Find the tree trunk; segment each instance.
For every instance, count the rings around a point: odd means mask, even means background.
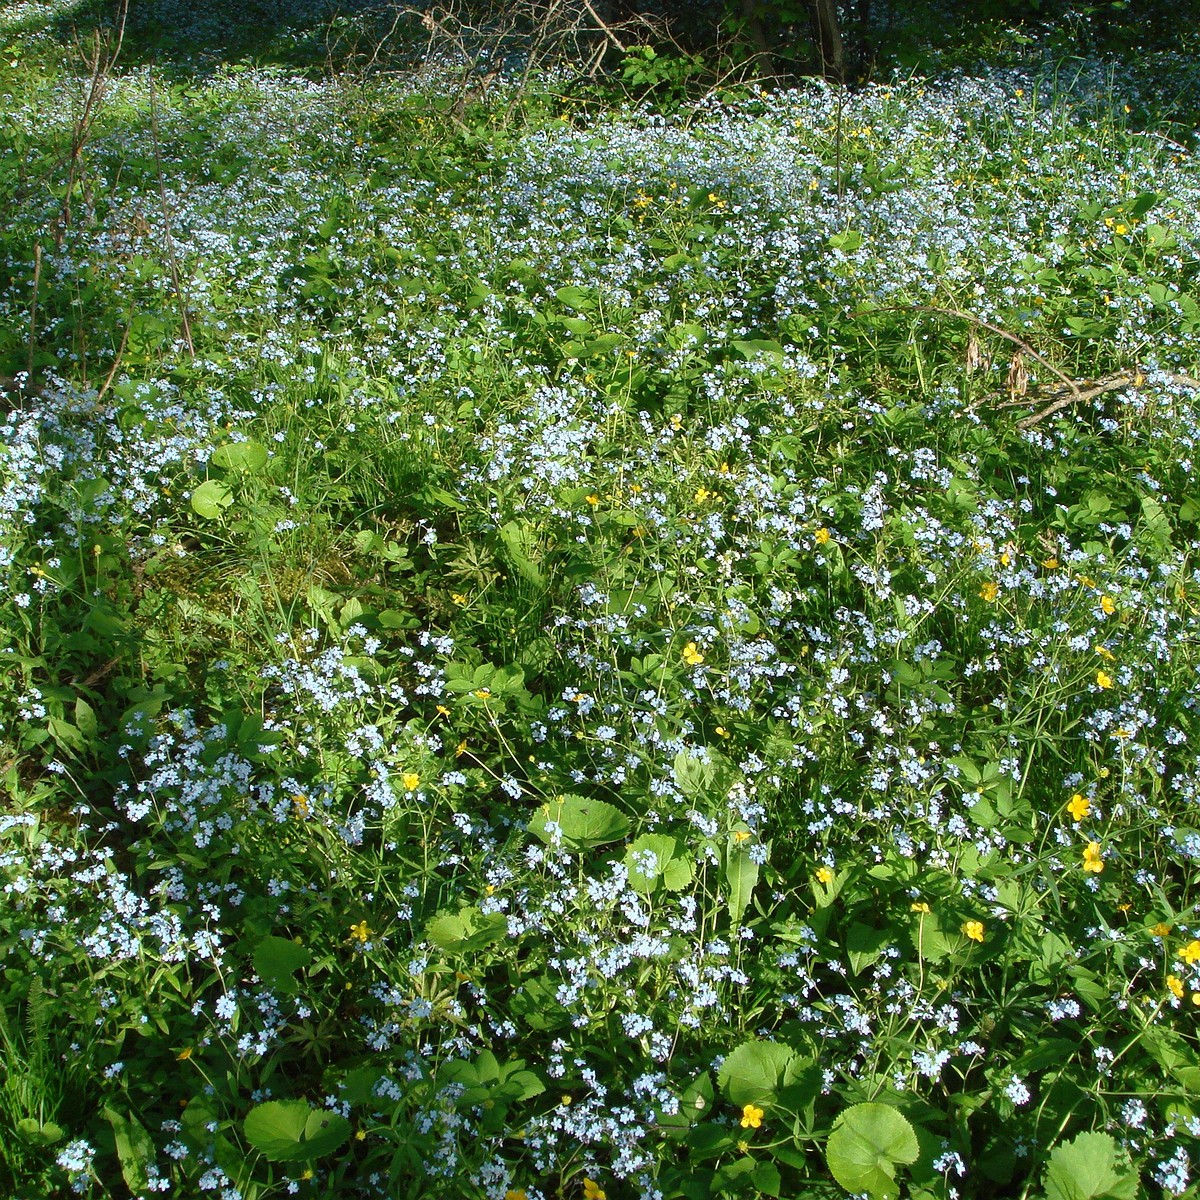
[[[821,73],[825,78],[841,83],[844,77],[845,58],[843,42],[838,22],[836,0],[809,0],[810,22],[813,40],[818,52]]]
[[[746,23],[746,30],[755,48],[754,62],[756,76],[761,79],[771,79],[777,75],[775,60],[759,10],[757,0],[741,0],[742,13]]]

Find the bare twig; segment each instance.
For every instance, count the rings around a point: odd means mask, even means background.
[[[124,331],[111,368],[98,392],[96,402],[97,406],[101,404],[105,396],[111,387],[115,375],[121,364],[129,335],[129,329],[127,326]]]
[[[34,248],[34,267],[30,307],[29,330],[29,343],[27,369],[27,377],[31,382],[34,374],[37,327],[37,316],[42,257],[42,247],[39,239]]]
[[[1136,390],[1145,385],[1146,377],[1139,367],[1105,377],[1065,395],[1060,393],[1043,409],[1018,421],[1016,426],[1021,429],[1031,428],[1047,418],[1076,403],[1088,401],[1106,393],[1131,387]],[[1200,389],[1200,381],[1185,375],[1166,373],[1164,378],[1173,383]],[[1005,402],[1000,408],[1031,402],[1026,400]]]
[[[122,48],[128,10],[128,0],[121,0],[118,12],[115,44],[105,45],[99,30],[94,31],[92,45],[89,51],[79,50],[90,73],[89,82],[82,109],[75,123],[68,155],[68,178],[62,205],[54,229],[55,247],[59,249],[66,231],[72,221],[71,200],[82,172],[83,152],[88,142],[113,70]]]
[[[188,311],[188,300],[182,284],[174,242],[171,232],[171,216],[166,194],[158,133],[157,109],[153,70],[149,75],[150,127],[157,173],[158,187],[164,223],[164,236],[173,288],[179,304],[183,335],[191,357],[195,360],[195,350]]]
[[[935,305],[916,305],[911,307],[921,310],[937,312],[970,322],[1011,342],[1032,359],[1047,369],[1077,396],[1080,390],[1077,384],[1045,358],[1034,350],[1027,342],[1001,327],[962,310]]]

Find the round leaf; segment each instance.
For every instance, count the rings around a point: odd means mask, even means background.
[[[258,442],[248,440],[239,442],[227,443],[214,450],[210,459],[212,465],[221,469],[248,473],[256,473],[268,462],[268,451]]]
[[[296,1162],[310,1160],[329,1153],[343,1143],[350,1134],[350,1123],[339,1114],[311,1107],[303,1100],[268,1101],[255,1106],[247,1115],[242,1126],[246,1140],[269,1160],[275,1162]]]
[[[217,480],[208,480],[198,486],[193,492],[191,498],[191,506],[198,515],[209,520],[217,518],[223,510],[233,504],[233,494],[225,484]]]
[[[914,1129],[905,1117],[894,1108],[880,1103],[864,1103],[849,1108],[840,1115],[827,1143],[826,1156],[830,1171],[839,1184],[855,1195],[867,1194],[874,1200],[896,1200],[900,1191],[894,1176],[897,1163],[912,1163],[918,1158],[919,1146]]]

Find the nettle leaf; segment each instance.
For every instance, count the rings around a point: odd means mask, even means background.
[[[313,1109],[304,1100],[268,1101],[256,1106],[247,1114],[243,1124],[243,1132],[250,1144],[272,1162],[302,1162],[321,1157],[335,1150],[349,1137],[351,1129],[349,1122],[339,1114],[320,1109]]]
[[[1046,1200],[1134,1200],[1138,1193],[1138,1173],[1132,1170],[1116,1142],[1109,1134],[1098,1132],[1083,1132],[1069,1142],[1056,1147],[1051,1153],[1045,1179]]]
[[[649,895],[661,886],[670,891],[683,890],[694,876],[694,864],[677,838],[661,834],[645,834],[636,839],[626,851],[625,860],[630,886],[643,895]],[[646,868],[650,854],[654,857],[653,870],[647,875]]]
[[[250,474],[256,473],[266,465],[269,456],[265,447],[253,440],[228,443],[215,449],[210,458],[210,464],[221,469]]]
[[[215,519],[220,516],[223,510],[231,506],[234,502],[233,494],[226,484],[217,480],[208,480],[199,485],[193,490],[190,501],[192,509],[200,516],[209,520]]]
[[[829,1169],[839,1184],[855,1195],[867,1194],[874,1200],[897,1200],[899,1188],[895,1178],[896,1165],[914,1163],[919,1155],[919,1143],[913,1127],[901,1113],[886,1104],[866,1103],[851,1107],[839,1115],[827,1144],[826,1156]]]
[[[565,848],[576,851],[589,849],[625,838],[629,828],[629,819],[616,807],[603,801],[568,793],[543,805],[528,826],[529,832],[548,845],[554,845],[561,837],[561,843]]]
[[[788,1068],[796,1056],[795,1051],[785,1044],[757,1040],[740,1045],[724,1059],[718,1075],[718,1084],[731,1103],[738,1106],[749,1104],[766,1105],[774,1102],[782,1085]]]

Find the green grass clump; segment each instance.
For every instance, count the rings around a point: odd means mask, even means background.
[[[564,94],[491,92],[486,104],[383,78],[305,80],[264,68],[183,81],[140,68],[112,74],[81,138],[80,82],[41,48],[15,75],[6,122],[18,153],[0,164],[0,257],[2,716],[0,1188],[14,1195],[625,1197],[811,1196],[1178,1196],[1194,1191],[1200,939],[1196,902],[1200,577],[1196,574],[1200,181],[1193,155],[1080,76],[1074,89],[1032,73],[711,97],[668,116],[625,106],[595,118]]]

